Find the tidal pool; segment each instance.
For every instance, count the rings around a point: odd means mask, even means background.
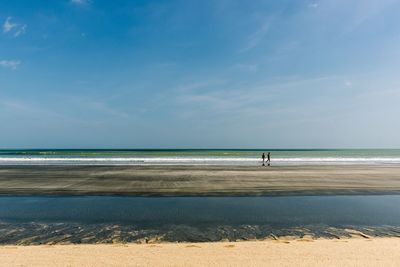
[[[161,241],[208,241],[248,239],[261,239],[270,236],[293,235],[301,236],[306,234],[318,237],[324,236],[337,238],[348,235],[348,229],[374,236],[400,236],[400,195],[369,195],[367,196],[313,196],[269,197],[126,197],[104,196],[72,197],[0,197],[0,243],[57,243],[68,242],[79,243],[110,242],[119,241],[124,242],[156,240]]]

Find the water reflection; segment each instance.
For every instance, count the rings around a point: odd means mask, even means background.
[[[400,196],[322,196],[280,197],[163,197],[157,198],[135,197],[102,197],[0,197],[0,243],[11,243],[30,242],[36,243],[67,242],[81,243],[94,242],[111,242],[115,240],[126,242],[151,239],[169,241],[211,241],[225,239],[233,240],[241,239],[264,238],[268,236],[293,235],[301,236],[305,234],[333,237],[346,236],[348,228],[372,235],[382,235],[397,236],[400,232]],[[20,235],[16,235],[16,230]]]

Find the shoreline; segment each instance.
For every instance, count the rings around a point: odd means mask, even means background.
[[[238,196],[302,196],[325,195],[367,195],[400,194],[400,165],[375,165],[371,166],[357,165],[335,166],[330,165],[310,166],[274,166],[270,167],[228,166],[100,166],[89,165],[68,166],[11,166],[0,166],[0,195],[5,196],[106,196]]]
[[[374,226],[370,225],[360,226],[351,225],[335,226],[316,224],[308,224],[290,227],[272,227],[268,225],[258,225],[246,224],[238,226],[224,225],[213,227],[199,227],[182,224],[156,228],[140,228],[134,226],[113,224],[114,223],[90,224],[68,223],[50,223],[40,222],[20,223],[0,221],[1,234],[0,245],[67,245],[90,244],[166,244],[195,242],[199,243],[216,242],[238,242],[294,239],[308,239],[317,240],[321,239],[334,240],[339,240],[351,238],[363,238],[367,239],[380,238],[400,238],[400,226]]]
[[[17,246],[13,245],[0,246],[0,257],[2,266],[264,266],[269,265],[282,266],[397,266],[400,259],[400,238],[355,238],[335,240],[325,239],[294,239],[289,237],[276,240],[233,242],[192,243],[127,244],[62,245]]]

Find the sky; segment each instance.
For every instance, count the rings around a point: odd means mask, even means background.
[[[200,0],[138,1],[74,0],[12,1],[0,0],[0,148],[400,148],[400,0]]]

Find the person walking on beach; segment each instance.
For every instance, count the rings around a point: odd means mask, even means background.
[[[263,160],[262,166],[265,166],[265,153],[263,153],[262,156],[262,162]]]
[[[268,152],[267,157],[267,161],[269,167],[270,165],[270,152]]]

